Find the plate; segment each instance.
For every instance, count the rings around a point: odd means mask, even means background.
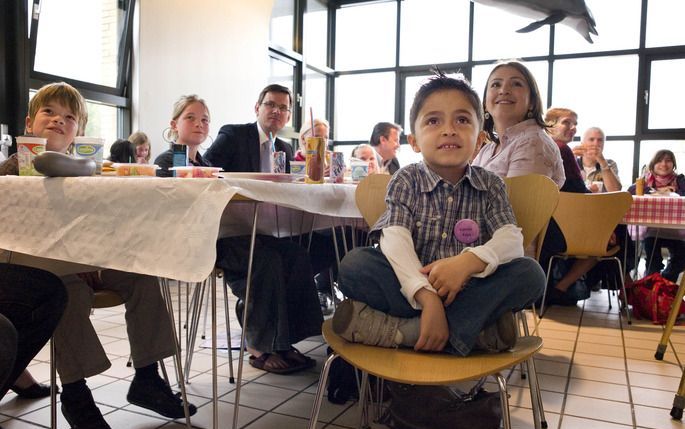
[[[221,178],[250,179],[277,182],[295,182],[303,180],[304,176],[284,173],[262,173],[240,172],[220,172],[214,174]]]

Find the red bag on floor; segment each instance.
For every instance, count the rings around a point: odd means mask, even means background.
[[[655,273],[636,281],[635,281],[627,292],[628,296],[628,302],[633,308],[633,315],[639,319],[649,319],[655,324],[664,324],[666,323],[679,286],[675,283],[662,277],[659,273]],[[685,304],[681,301],[678,316],[685,314]]]

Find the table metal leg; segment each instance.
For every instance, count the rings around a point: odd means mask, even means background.
[[[237,429],[239,412],[240,397],[242,382],[242,375],[244,354],[245,334],[247,330],[247,321],[252,275],[252,270],[258,215],[259,202],[254,202],[253,226],[251,236],[248,264],[245,298],[245,302],[243,314],[242,328],[238,367],[237,383],[236,384],[234,409],[232,429]],[[213,287],[213,307],[215,310],[215,290]],[[216,371],[214,367],[214,377],[216,380]],[[215,321],[213,318],[213,327],[215,330]],[[215,350],[215,344],[213,344],[213,350]],[[213,338],[216,336],[213,332]]]
[[[56,372],[55,349],[54,338],[51,337],[50,342],[50,384],[51,388],[50,393],[50,407],[51,429],[57,429],[57,411],[56,396],[57,392],[56,379]]]
[[[670,335],[675,324],[683,298],[685,295],[685,275],[683,275],[678,289],[671,309],[659,343],[654,357],[658,360],[662,360],[666,351]]]

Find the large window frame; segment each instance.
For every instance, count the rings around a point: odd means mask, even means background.
[[[122,28],[122,34],[119,42],[116,86],[112,87],[73,79],[66,76],[61,76],[38,71],[34,69],[38,31],[40,24],[40,0],[28,0],[28,6],[32,8],[29,41],[29,86],[30,90],[36,90],[48,83],[59,81],[64,81],[75,87],[90,102],[100,103],[117,108],[117,137],[124,137],[129,135],[131,131],[131,82],[132,74],[131,65],[134,9],[136,4],[136,0],[118,0],[119,7],[126,6],[126,11]]]
[[[329,65],[332,70],[326,114],[332,125],[332,138],[336,136],[334,118],[335,99],[334,80],[342,76],[384,71],[396,73],[394,119],[396,123],[403,124],[406,111],[410,106],[405,105],[406,78],[417,75],[427,74],[432,66],[400,66],[400,43],[402,0],[329,0]],[[682,128],[660,129],[649,129],[649,106],[645,101],[645,93],[650,87],[650,69],[653,61],[685,58],[685,45],[662,47],[646,47],[646,43],[648,0],[640,0],[640,14],[639,43],[638,48],[608,51],[593,51],[557,54],[554,49],[556,37],[555,26],[549,28],[549,46],[547,54],[521,58],[524,62],[541,61],[548,63],[548,76],[546,92],[545,108],[554,105],[553,92],[555,77],[555,65],[557,61],[566,60],[633,55],[638,58],[637,87],[634,96],[636,101],[635,116],[635,127],[632,133],[617,135],[606,135],[607,141],[633,141],[633,163],[631,167],[631,177],[635,178],[639,173],[641,167],[640,154],[640,145],[642,141],[664,140],[662,141],[685,140],[685,121]],[[340,71],[335,69],[335,51],[336,9],[380,1],[397,3],[396,49],[395,64],[387,67]],[[436,64],[441,70],[450,73],[456,71],[463,73],[467,78],[471,77],[473,67],[492,64],[499,58],[493,58],[474,60],[474,11],[476,6],[471,2],[469,12],[469,43],[467,60],[463,62]],[[336,140],[336,145],[355,145],[366,142],[363,140]],[[296,24],[294,47],[302,46],[302,31],[298,33]],[[303,4],[297,8],[296,18],[302,22]],[[304,4],[306,0],[293,0]],[[402,136],[402,143],[406,143],[406,137]],[[576,136],[575,140],[579,142],[580,136]],[[476,88],[480,93],[482,88]]]

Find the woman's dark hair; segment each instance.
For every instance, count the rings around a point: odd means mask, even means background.
[[[649,172],[653,173],[655,164],[662,161],[663,159],[668,158],[672,161],[673,165],[673,170],[675,171],[677,167],[676,159],[674,154],[671,150],[663,149],[656,152],[656,153],[650,162],[648,166]]]
[[[529,119],[534,119],[537,124],[544,129],[548,129],[543,119],[543,104],[538,86],[534,77],[528,68],[522,62],[515,60],[506,60],[504,61],[498,61],[488,77],[483,94],[482,102],[484,111],[487,111],[486,103],[489,81],[493,73],[500,68],[506,66],[514,68],[522,74],[528,85],[530,92],[529,96],[531,109]],[[488,114],[484,124],[484,130],[487,132],[489,140],[497,142],[498,138],[495,133],[494,128],[494,119]],[[528,119],[524,117],[522,120]]]
[[[136,161],[135,147],[130,141],[123,139],[117,139],[112,145],[110,149],[110,155],[109,160],[113,162],[126,163],[135,163]]]

